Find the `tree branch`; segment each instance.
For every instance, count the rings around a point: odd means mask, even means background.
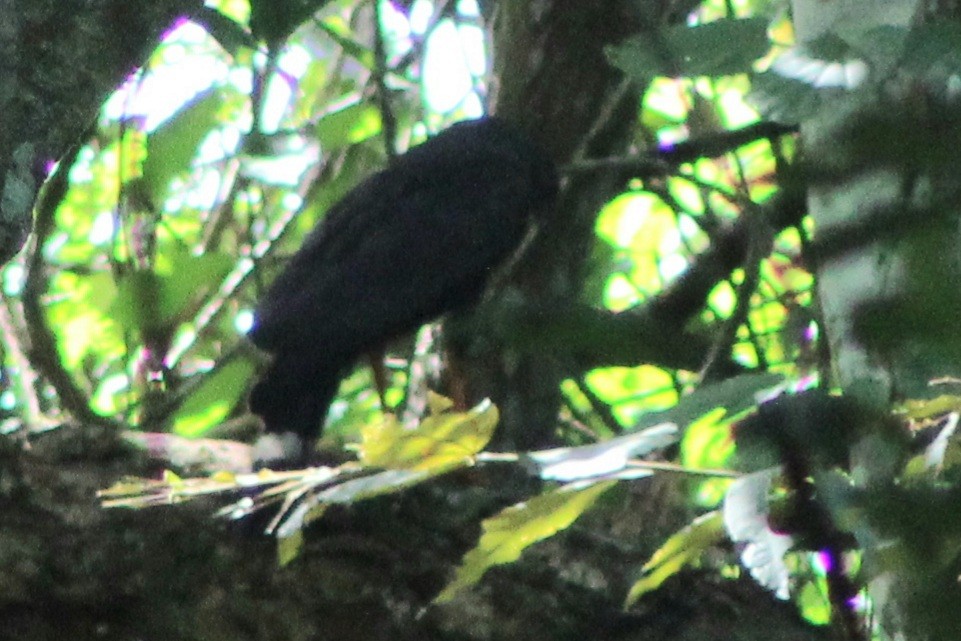
[[[122,428],[121,424],[97,413],[90,407],[87,395],[76,383],[63,366],[57,346],[57,340],[47,321],[41,298],[47,287],[46,266],[42,247],[54,226],[56,210],[67,193],[69,171],[79,152],[79,146],[75,146],[63,160],[49,182],[37,206],[36,227],[32,252],[27,262],[27,273],[22,295],[23,310],[30,341],[29,354],[30,362],[53,387],[60,399],[62,407],[83,423],[118,429]]]
[[[672,145],[666,145],[637,156],[625,156],[578,160],[570,163],[561,168],[562,172],[568,174],[620,171],[625,171],[640,177],[660,176],[669,174],[676,170],[680,165],[704,158],[712,158],[724,155],[752,142],[796,133],[796,127],[770,122],[759,122],[737,130],[723,131]]]
[[[376,90],[376,99],[380,111],[384,144],[388,159],[394,159],[397,155],[397,123],[391,102],[390,91],[386,81],[389,68],[382,22],[381,9],[381,2],[374,0],[373,5],[374,9],[373,13],[374,55],[375,59],[373,73]]]

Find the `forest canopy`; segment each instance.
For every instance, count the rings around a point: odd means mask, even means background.
[[[3,432],[36,441],[49,429],[102,430],[160,460],[164,473],[111,480],[101,498],[110,507],[139,508],[205,497],[219,516],[264,525],[277,540],[281,565],[311,564],[304,551],[360,505],[438,500],[431,516],[445,515],[444,564],[410,603],[411,609],[457,607],[503,566],[522,568],[532,555],[556,570],[575,557],[604,581],[570,580],[617,612],[637,614],[672,583],[703,575],[717,595],[750,577],[773,603],[788,602],[798,638],[851,638],[948,639],[958,630],[961,564],[956,444],[961,352],[954,312],[961,308],[957,179],[961,24],[953,14],[894,1],[872,12],[851,2],[604,2],[592,7],[498,1],[220,0],[177,10],[140,65],[99,106],[99,115],[53,153],[23,164],[9,139],[0,148],[11,159],[0,209],[9,220],[18,188],[33,181],[15,169],[43,165],[47,178],[35,201],[32,239],[3,269],[1,404]],[[477,302],[388,344],[383,382],[361,361],[346,371],[306,469],[253,473],[250,447],[264,427],[248,408],[249,391],[270,362],[247,338],[258,301],[316,225],[357,185],[454,123],[493,114],[516,125],[549,154],[561,174],[561,193],[516,252],[494,270]],[[445,229],[406,235],[413,255],[429,256]]]

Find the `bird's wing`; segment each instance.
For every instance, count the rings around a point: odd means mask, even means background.
[[[542,204],[529,168],[513,153],[436,158],[436,162],[401,163],[368,179],[336,205],[325,220],[309,237],[261,302],[251,336],[256,344],[269,350],[284,348],[358,352],[373,347],[478,296],[491,272],[522,240],[531,209]]]

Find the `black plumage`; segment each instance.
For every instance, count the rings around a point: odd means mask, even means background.
[[[384,348],[386,343],[447,312],[467,306],[479,298],[493,270],[518,248],[534,215],[550,209],[557,190],[557,175],[552,161],[516,128],[500,119],[491,117],[458,123],[401,156],[386,169],[369,177],[331,208],[260,300],[249,336],[255,345],[273,355],[273,361],[250,395],[250,409],[263,418],[268,432],[294,432],[307,439],[317,434],[340,381],[362,354]]]

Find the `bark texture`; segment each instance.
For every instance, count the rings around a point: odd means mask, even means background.
[[[929,77],[909,68],[900,68],[881,78],[872,77],[872,93],[849,86],[834,109],[826,109],[801,124],[805,150],[811,159],[826,159],[838,178],[813,184],[808,195],[809,212],[820,239],[861,224],[866,232],[844,251],[817,264],[818,300],[829,345],[834,385],[878,411],[889,412],[893,403],[937,395],[929,380],[958,374],[957,352],[938,330],[938,318],[957,306],[952,295],[957,277],[957,217],[958,187],[952,163],[912,163],[909,152],[871,162],[870,154],[846,155],[844,138],[866,121],[874,138],[905,136],[905,150],[919,144],[916,132],[951,128],[944,112],[954,113],[956,106],[944,107],[944,88],[933,71]],[[944,583],[942,591],[929,573],[910,567],[893,568],[875,559],[878,533],[866,527],[857,534],[866,550],[863,571],[871,597],[876,629],[870,631],[881,639],[928,640],[942,622],[932,623],[938,608],[919,595],[954,590],[954,580]],[[794,0],[795,33],[801,43],[810,43],[827,35],[858,38],[880,26],[908,29],[930,19],[957,18],[954,3],[921,2],[917,0],[819,1]],[[866,445],[870,437],[852,449],[852,476],[865,486],[891,484],[891,472]],[[887,235],[866,231],[881,228],[879,217],[892,214],[901,220],[915,220],[910,229]],[[897,314],[904,309],[911,310],[911,327]],[[906,546],[913,545],[913,533]]]
[[[30,232],[32,206],[50,164],[59,159],[71,146],[79,143],[108,94],[144,61],[161,35],[177,18],[203,5],[202,0],[167,0],[163,2],[115,0],[0,0],[0,7],[0,139],[0,265],[18,253]]]
[[[638,89],[624,83],[620,73],[606,62],[603,48],[638,32],[642,20],[633,1],[607,0],[597,5],[534,0],[530,2],[500,2],[494,24],[495,113],[526,128],[561,166],[576,158],[622,154],[629,146],[639,98]],[[568,179],[563,185],[554,216],[542,229],[515,274],[511,287],[528,307],[556,308],[578,298],[593,240],[593,225],[599,208],[623,186],[626,177],[615,174]],[[472,338],[467,360],[473,364],[472,385],[476,397],[491,396],[502,410],[499,447],[526,450],[550,442],[560,405],[559,384],[572,368],[552,353],[518,355],[488,337]]]
[[[597,510],[574,529],[531,550],[521,562],[489,573],[477,588],[446,606],[431,606],[429,602],[449,577],[453,566],[478,534],[477,520],[517,498],[483,489],[501,486],[500,473],[451,479],[404,494],[329,513],[308,530],[305,554],[285,569],[276,568],[273,541],[256,535],[252,522],[233,527],[209,519],[213,505],[172,506],[141,511],[103,511],[93,493],[124,474],[149,474],[151,466],[116,441],[109,431],[72,427],[36,439],[29,453],[8,440],[0,444],[0,612],[3,618],[0,638],[21,641],[149,640],[262,641],[376,641],[597,639],[650,641],[763,640],[807,641],[831,638],[824,631],[803,624],[790,604],[778,602],[748,579],[724,580],[711,573],[680,574],[628,613],[619,609],[625,590],[634,577],[657,528],[640,517],[650,494],[639,485],[625,489],[619,500]]]

